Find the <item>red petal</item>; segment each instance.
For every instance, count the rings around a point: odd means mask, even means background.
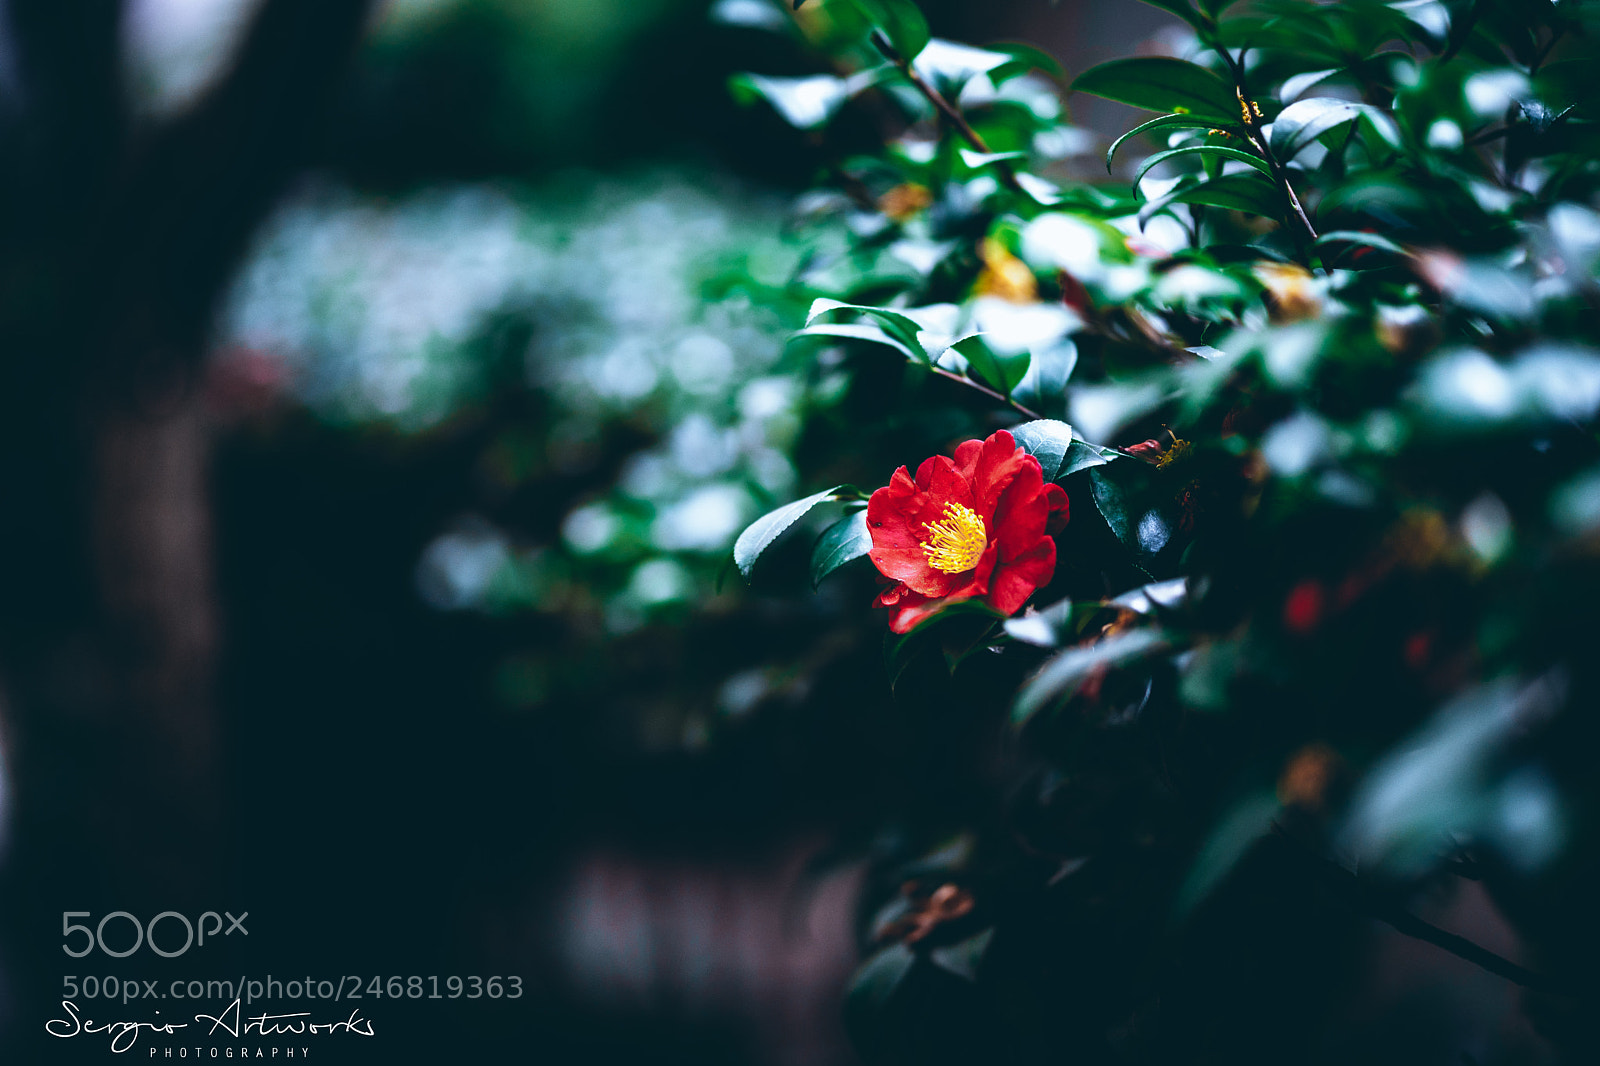
[[[927,524],[938,521],[949,502],[973,507],[972,493],[951,459],[936,455],[921,463],[914,483],[902,466],[887,486],[874,492],[868,503],[868,525],[873,544],[869,556],[882,574],[906,584],[911,590],[926,596],[945,596],[968,579],[968,574],[949,574],[930,567],[920,545],[927,539]]]
[[[993,523],[1002,561],[1012,560],[1033,549],[1040,539],[1045,537],[1050,508],[1039,465],[1030,455],[1030,462],[1017,470],[996,502]]]
[[[1051,579],[1055,568],[1056,550],[1054,541],[1044,537],[1028,552],[995,568],[986,602],[1000,612],[1009,615],[1019,610],[1033,593]]]
[[[890,608],[889,627],[893,633],[903,634],[911,630],[914,626],[932,616],[949,604],[969,599],[981,592],[981,588],[974,585],[949,596],[937,597],[926,597],[910,592],[895,606]]]
[[[1064,489],[1059,484],[1051,483],[1044,486],[1045,497],[1048,510],[1046,529],[1047,534],[1052,535],[1060,532],[1068,524],[1070,517],[1070,500]]]

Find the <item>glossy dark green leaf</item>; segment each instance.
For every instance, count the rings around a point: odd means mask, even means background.
[[[807,316],[806,325],[809,330],[820,316],[837,311],[851,311],[866,315],[878,321],[886,332],[911,356],[924,362],[933,361],[921,339],[922,328],[918,322],[901,312],[891,309],[873,306],[850,304],[826,298],[819,298],[813,302]]]
[[[1141,556],[1154,556],[1163,552],[1173,542],[1177,521],[1168,487],[1161,483],[1160,476],[1144,463],[1130,463],[1108,472],[1092,468],[1089,473],[1092,495],[1097,509],[1120,541]]]
[[[896,943],[882,949],[864,961],[852,977],[845,993],[844,1012],[846,1025],[857,1038],[865,1031],[870,1031],[876,1019],[885,1011],[896,992],[903,984],[918,960],[912,949],[901,943]]]
[[[1242,211],[1264,217],[1279,218],[1282,212],[1284,201],[1276,185],[1260,174],[1242,172],[1184,185],[1148,203],[1140,211],[1138,216],[1141,226],[1157,212],[1174,203],[1194,204]]]
[[[793,334],[791,339],[810,337],[822,337],[864,341],[881,344],[894,348],[911,361],[928,362],[926,353],[914,349],[876,326],[864,323],[848,323],[844,324],[822,324],[810,326]]]
[[[1063,599],[1041,610],[1031,610],[1023,616],[1009,619],[1004,624],[1005,632],[1015,640],[1041,647],[1054,648],[1072,639],[1070,632],[1074,605],[1070,599]]]
[[[1190,62],[1166,57],[1138,57],[1111,61],[1087,70],[1074,81],[1071,89],[1152,111],[1193,114],[1231,121],[1238,117],[1238,104],[1232,87],[1215,73]]]
[[[1271,792],[1263,792],[1241,801],[1214,826],[1177,897],[1176,909],[1179,916],[1184,916],[1211,894],[1257,843],[1269,833],[1281,807]]]
[[[1370,105],[1321,97],[1298,100],[1274,117],[1269,146],[1280,162],[1287,163],[1319,137],[1333,129],[1361,118],[1366,118],[1375,132],[1392,148],[1399,148],[1400,140],[1398,128],[1389,113]]]
[[[900,679],[914,662],[925,655],[938,655],[947,671],[953,672],[962,659],[980,647],[1003,616],[980,601],[962,600],[945,606],[904,634],[887,634],[885,644],[885,660],[891,686],[897,685]]]
[[[912,0],[849,0],[852,4],[873,27],[882,32],[902,58],[907,61],[913,60],[923,51],[930,39],[929,27],[921,11]]]
[[[1078,359],[1077,347],[1071,338],[1062,338],[1055,343],[1032,351],[1026,374],[1013,390],[1013,397],[1030,408],[1047,413],[1057,413],[1064,409],[1066,389]]]
[[[1023,151],[1014,151],[983,153],[963,148],[959,150],[962,162],[969,168],[978,169],[999,162],[1005,162],[1027,160],[1029,152]]]
[[[1279,97],[1288,104],[1296,100],[1311,88],[1332,76],[1340,73],[1344,68],[1332,67],[1298,74],[1284,80],[1279,92]]]
[[[1009,395],[1009,388],[1006,383],[1007,376],[996,355],[978,338],[969,338],[967,343],[960,344],[956,349],[968,363],[969,376],[981,381],[1005,395]]]
[[[1057,476],[1057,480],[1086,469],[1107,464],[1123,457],[1111,448],[1096,445],[1080,440],[1075,440],[1067,452]]]
[[[1012,721],[1019,725],[1025,723],[1046,706],[1068,698],[1086,681],[1103,667],[1113,667],[1166,649],[1170,644],[1165,634],[1155,626],[1121,632],[1096,642],[1067,649],[1048,660],[1020,691],[1012,709]]]
[[[1203,144],[1184,146],[1157,153],[1146,159],[1137,170],[1133,182],[1136,193],[1143,178],[1152,169],[1175,159],[1212,159],[1220,161],[1234,161],[1244,163],[1264,174],[1270,175],[1270,167],[1266,162],[1250,152],[1221,145]]]
[[[990,47],[992,51],[1003,53],[1013,58],[987,72],[991,82],[998,86],[1014,78],[1036,70],[1053,80],[1059,80],[1065,76],[1065,71],[1056,59],[1041,50],[1025,44],[1001,44]]]
[[[756,561],[786,530],[815,507],[833,498],[847,486],[839,485],[785,505],[759,518],[742,532],[735,543],[733,554],[735,562],[744,576],[748,578]]]
[[[813,552],[810,569],[812,586],[816,588],[823,579],[844,565],[864,556],[871,550],[872,542],[867,522],[865,509],[846,516],[831,526],[820,537]]]
[[[1106,154],[1107,172],[1111,171],[1115,154],[1125,142],[1136,136],[1162,129],[1207,129],[1218,128],[1232,131],[1237,124],[1217,122],[1185,114],[1168,114],[1144,122],[1123,134],[1113,141]]]
[[[1333,246],[1360,247],[1369,248],[1404,257],[1409,257],[1413,254],[1396,242],[1379,234],[1357,231],[1341,230],[1321,234],[1313,244],[1313,248],[1320,250]]]
[[[1074,440],[1072,427],[1064,422],[1052,419],[1040,419],[1017,426],[1010,431],[1017,444],[1039,461],[1043,478],[1047,482],[1056,480]]]

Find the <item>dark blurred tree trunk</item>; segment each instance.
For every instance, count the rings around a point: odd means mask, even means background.
[[[94,546],[106,652],[116,699],[114,720],[106,723],[121,756],[114,793],[126,799],[107,808],[118,824],[102,827],[122,853],[115,857],[117,867],[150,882],[172,881],[185,895],[211,889],[210,850],[194,844],[215,839],[223,797],[218,776],[218,729],[212,699],[213,662],[217,643],[217,609],[213,594],[213,554],[207,472],[210,443],[202,394],[188,389],[162,409],[113,411],[98,420],[94,459]],[[177,849],[151,848],[149,826],[162,826],[161,837],[179,842]]]
[[[201,359],[217,303],[252,233],[310,155],[324,115],[370,15],[374,0],[264,0],[228,75],[193,110],[159,128],[132,122],[120,92],[119,0],[12,0],[4,7],[17,76],[9,100],[0,101],[0,127],[20,149],[0,165],[0,585],[0,665],[11,729],[16,834],[4,873],[8,930],[39,958],[58,958],[60,910],[92,907],[146,913],[221,907],[224,737],[212,687],[219,635],[207,469],[211,445],[201,379]]]

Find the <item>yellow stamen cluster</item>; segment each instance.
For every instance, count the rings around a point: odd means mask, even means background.
[[[977,513],[961,504],[951,502],[946,505],[940,522],[924,524],[930,538],[919,545],[927,557],[930,568],[949,573],[961,573],[971,570],[976,566],[987,546],[987,538],[983,520]]]
[[[1236,87],[1236,96],[1240,105],[1243,123],[1247,126],[1253,126],[1255,122],[1264,116],[1258,102],[1252,100],[1247,102],[1241,90]]]

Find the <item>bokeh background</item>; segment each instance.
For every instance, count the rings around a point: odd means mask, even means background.
[[[973,803],[961,730],[888,705],[869,581],[834,581],[814,597],[764,596],[727,573],[727,550],[745,522],[829,478],[814,463],[854,396],[843,373],[790,360],[783,345],[807,302],[792,280],[829,269],[830,239],[795,201],[825,160],[771,112],[733,102],[732,73],[810,73],[809,59],[762,25],[785,14],[759,0],[8,0],[0,6],[0,949],[0,1043],[15,1063],[107,1054],[43,1039],[65,974],[86,967],[61,955],[60,912],[249,910],[249,933],[168,962],[142,954],[93,968],[122,977],[520,975],[520,1001],[369,1001],[371,1062],[849,1063],[838,998],[856,958],[856,898],[876,834],[892,811]],[[1160,43],[1166,15],[1128,0],[942,0],[924,5],[936,35],[976,43],[1028,39],[1075,69]],[[1398,945],[1380,959],[1394,986],[1363,1007],[1368,1029],[1434,1049],[1433,1033],[1493,1031],[1492,1047],[1522,1047],[1521,1024],[1495,980]],[[1072,100],[1084,140],[1062,151],[1090,158],[1124,117],[1114,105]],[[1454,981],[1474,995],[1437,998],[1417,992]],[[1492,947],[1496,918],[1464,917]]]

